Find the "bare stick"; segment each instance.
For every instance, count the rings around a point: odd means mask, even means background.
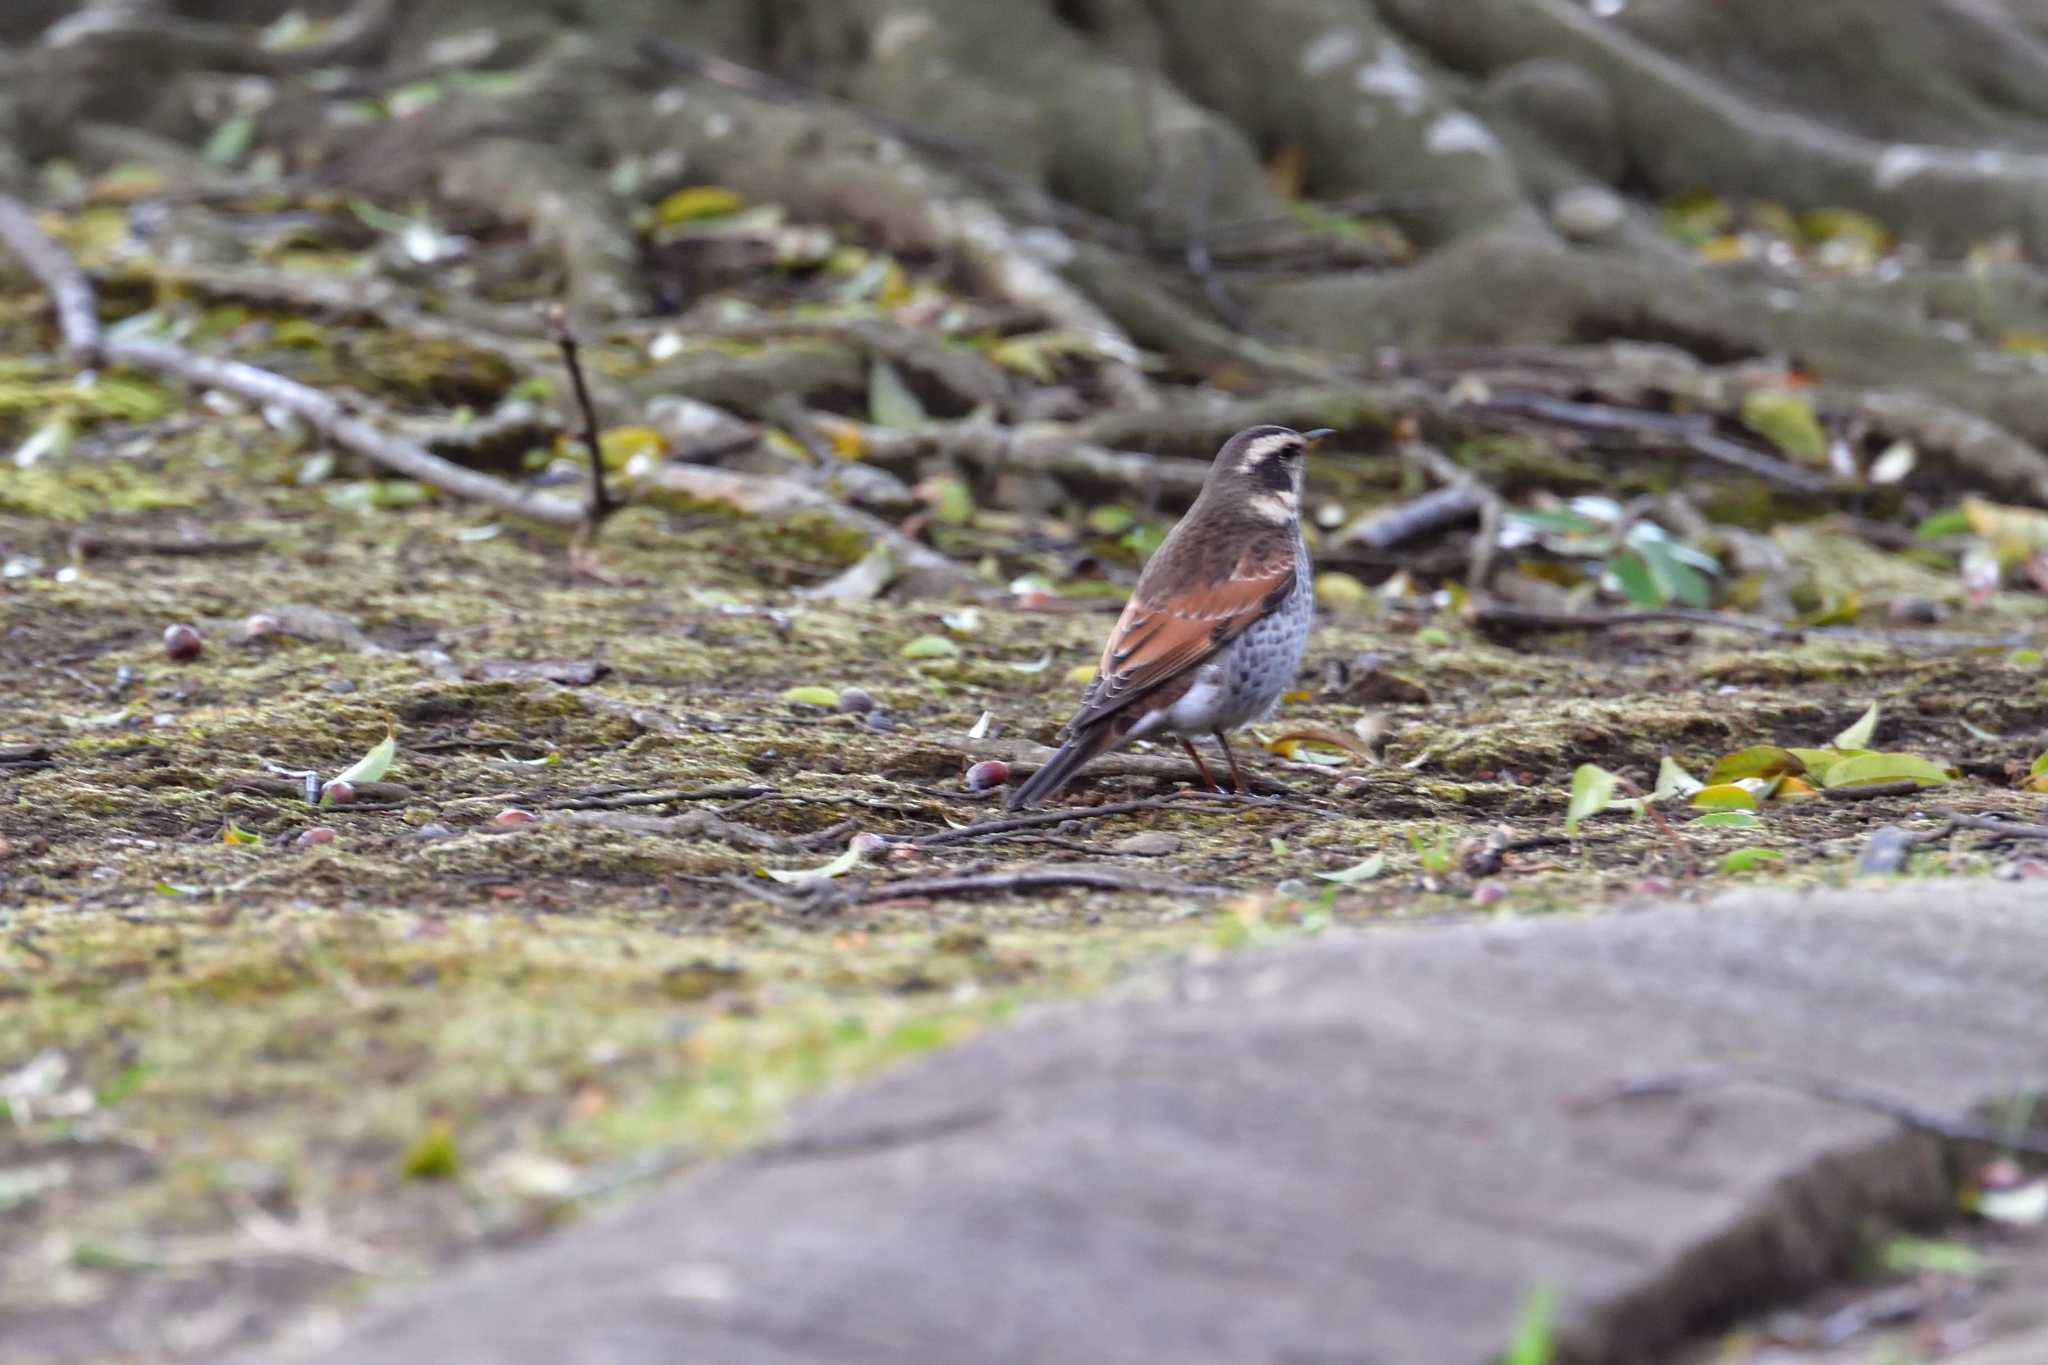
[[[854,904],[889,899],[1012,893],[1072,887],[1185,897],[1222,895],[1228,888],[1131,875],[1083,865],[1055,865],[998,873],[877,882],[853,891],[845,899]]]
[[[601,438],[601,428],[580,361],[579,343],[562,309],[558,307],[552,311],[550,321],[584,421],[584,439],[590,459],[590,492],[585,514],[584,530],[586,536],[593,537],[601,525],[618,507],[607,489]]]
[[[109,360],[181,379],[195,385],[222,390],[259,405],[278,407],[295,415],[326,440],[398,474],[438,487],[446,492],[543,523],[574,528],[584,522],[584,510],[579,506],[449,462],[407,439],[386,433],[347,411],[334,397],[284,377],[239,361],[200,356],[174,344],[153,339],[116,337],[106,340],[102,350]]]
[[[76,364],[92,369],[100,363],[102,338],[93,289],[85,274],[68,254],[42,231],[27,206],[15,196],[0,193],[0,243],[9,249],[51,297],[66,346]]]

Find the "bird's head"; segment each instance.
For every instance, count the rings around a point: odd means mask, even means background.
[[[1237,433],[1222,446],[1209,477],[1210,495],[1244,511],[1256,519],[1277,524],[1291,522],[1299,515],[1306,453],[1334,432],[1324,427],[1303,433],[1280,425],[1258,425]]]

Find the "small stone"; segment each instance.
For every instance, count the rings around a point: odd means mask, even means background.
[[[867,729],[877,733],[894,733],[897,724],[888,712],[877,710],[862,716],[862,722]]]
[[[891,841],[885,836],[877,833],[866,832],[854,835],[849,846],[861,858],[875,857],[885,852],[889,847]]]
[[[964,780],[967,791],[979,793],[1007,784],[1011,775],[1010,767],[1006,762],[999,760],[990,760],[977,763],[968,769]]]
[[[332,694],[341,695],[353,694],[357,689],[357,685],[349,678],[332,678],[322,684],[324,690]]]
[[[1562,235],[1575,240],[1590,241],[1608,237],[1621,226],[1625,216],[1625,207],[1619,196],[1602,186],[1582,185],[1563,190],[1551,200],[1550,213],[1554,224]]]
[[[1112,851],[1125,854],[1149,857],[1165,856],[1178,852],[1183,844],[1180,837],[1167,831],[1144,831],[1123,838],[1112,845]]]
[[[1936,624],[1946,620],[1952,611],[1946,604],[1924,597],[1901,595],[1891,598],[1887,605],[1887,613],[1891,620],[1921,624]]]
[[[840,691],[838,698],[838,707],[840,711],[852,714],[866,714],[875,710],[876,702],[868,692],[858,687],[849,687]]]
[[[338,837],[337,831],[330,827],[320,826],[306,829],[294,841],[296,845],[308,847],[333,843]]]
[[[341,805],[350,804],[357,800],[359,794],[352,783],[341,779],[333,779],[324,784],[321,790],[323,804]]]
[[[1912,834],[1900,827],[1887,825],[1879,828],[1871,833],[1858,853],[1854,869],[1856,875],[1877,876],[1889,876],[1899,874],[1915,844]]]
[[[455,837],[456,831],[452,828],[440,822],[430,822],[419,827],[414,832],[416,837],[422,840],[435,840]]]
[[[243,634],[245,639],[252,640],[263,638],[277,633],[280,629],[280,622],[273,616],[263,613],[257,613],[246,618],[243,624]]]
[[[537,822],[539,817],[534,813],[518,808],[507,808],[494,816],[492,822],[497,825],[506,827],[521,826]]]
[[[204,642],[199,632],[189,624],[175,624],[165,629],[163,636],[163,646],[167,655],[173,660],[182,662],[198,658],[204,650]]]

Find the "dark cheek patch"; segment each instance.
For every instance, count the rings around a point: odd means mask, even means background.
[[[1288,492],[1292,490],[1292,475],[1288,456],[1276,453],[1262,460],[1254,471],[1254,480],[1262,490],[1273,492]]]

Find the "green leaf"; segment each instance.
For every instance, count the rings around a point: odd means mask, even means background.
[[[1607,562],[1606,568],[1615,578],[1625,596],[1636,604],[1649,607],[1664,606],[1668,601],[1643,556],[1631,549],[1615,556]]]
[[[1823,785],[1832,788],[1910,780],[1926,785],[1944,784],[1950,780],[1946,771],[1925,758],[1909,754],[1870,753],[1847,759],[1832,766],[1823,780]]]
[[[1874,700],[1865,712],[1853,723],[1833,739],[1834,748],[1845,750],[1865,750],[1873,736],[1879,717],[1879,704]]]
[[[1554,1290],[1544,1286],[1527,1294],[1518,1306],[1514,1334],[1508,1349],[1501,1359],[1501,1365],[1550,1365],[1554,1358],[1554,1323],[1557,1307],[1557,1297]]]
[[[1687,796],[1697,791],[1704,785],[1668,755],[1661,758],[1655,786],[1651,794],[1651,800],[1665,799],[1674,796]]]
[[[1758,828],[1762,823],[1758,817],[1745,810],[1727,809],[1714,811],[1693,820],[1690,827],[1715,828]]]
[[[1748,747],[1725,756],[1716,763],[1704,780],[1708,786],[1727,784],[1749,777],[1765,777],[1805,772],[1805,766],[1793,752],[1778,746],[1759,745]]]
[[[230,819],[223,833],[222,842],[234,845],[260,845],[262,841],[259,834],[241,829],[235,820]]]
[[[1912,533],[1916,540],[1935,540],[1970,533],[1971,525],[1968,514],[1959,507],[1935,513],[1922,520]]]
[[[257,129],[256,119],[252,114],[242,113],[232,116],[216,127],[205,143],[202,154],[206,161],[217,166],[231,166],[241,162],[253,144]]]
[[[784,702],[827,707],[837,707],[839,698],[838,693],[830,688],[814,685],[791,686],[779,695]]]
[[[843,875],[861,863],[864,857],[857,844],[850,842],[848,847],[840,856],[818,867],[805,869],[785,869],[763,868],[762,873],[780,882],[794,883],[833,878]]]
[[[1115,505],[1104,505],[1091,508],[1086,517],[1086,524],[1091,531],[1106,536],[1118,535],[1129,529],[1135,522],[1135,517],[1130,509]]]
[[[1756,846],[1749,846],[1734,850],[1723,857],[1719,865],[1722,872],[1734,874],[1753,870],[1771,862],[1783,860],[1785,855],[1779,850]]]
[[[408,1179],[448,1179],[459,1173],[461,1161],[452,1127],[446,1120],[435,1120],[402,1156],[400,1166],[401,1174]]]
[[[1791,459],[1808,465],[1826,465],[1828,456],[1828,438],[1809,401],[1802,394],[1780,389],[1758,389],[1745,396],[1741,409],[1741,419],[1751,430],[1764,437]]]
[[[1746,788],[1732,783],[1707,785],[1690,797],[1690,805],[1714,809],[1754,810],[1757,805],[1757,797]]]
[[[332,781],[356,784],[378,781],[389,771],[396,754],[395,731],[388,731],[387,736],[356,762],[336,776]],[[334,803],[324,790],[319,805],[330,806]]]
[[[1666,601],[1675,600],[1687,606],[1703,609],[1711,606],[1711,587],[1700,571],[1676,555],[1671,543],[1665,539],[1645,537],[1635,544],[1662,599]]]
[[[21,468],[28,468],[46,458],[61,459],[68,451],[74,438],[74,426],[69,416],[60,412],[37,427],[15,451],[13,457],[14,463]]]
[[[1334,883],[1349,884],[1370,880],[1379,876],[1385,868],[1385,854],[1376,853],[1349,867],[1332,872],[1319,872],[1314,874],[1317,878]]]
[[[900,428],[918,427],[927,424],[928,415],[923,405],[905,383],[897,369],[886,360],[876,360],[871,366],[869,378],[869,409],[871,422],[878,426]]]
[[[1837,764],[1848,758],[1866,756],[1870,751],[1863,749],[1848,749],[1832,748],[1818,749],[1793,747],[1788,749],[1804,766],[1806,775],[1824,784],[1826,774]]]
[[[1581,764],[1574,770],[1566,818],[1566,834],[1575,836],[1582,821],[1608,808],[1612,803],[1618,779],[1614,774],[1594,764]]]
[[[206,888],[199,885],[174,883],[161,879],[154,881],[154,888],[161,894],[184,897],[190,897],[205,894]]]
[[[744,201],[735,190],[719,186],[704,185],[682,188],[665,197],[656,208],[657,221],[665,226],[729,216],[738,212],[744,207]]]
[[[2048,772],[2048,751],[2044,751],[2034,762],[2030,769],[2030,776],[2038,776]]]
[[[959,646],[949,638],[936,635],[924,635],[905,644],[899,652],[902,657],[916,660],[958,658],[961,652]]]

